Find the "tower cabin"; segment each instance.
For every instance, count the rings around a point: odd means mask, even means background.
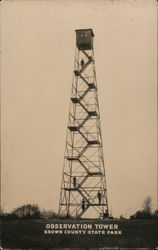
[[[79,29],[77,30],[76,31],[76,44],[79,50],[92,50],[93,48],[93,40],[94,34],[92,29]]]

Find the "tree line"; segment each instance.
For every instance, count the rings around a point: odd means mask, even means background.
[[[142,209],[137,211],[136,213],[130,216],[131,221],[132,220],[137,219],[158,219],[158,209],[152,212],[152,199],[149,195],[143,202],[142,207]]]
[[[50,210],[41,210],[37,204],[27,204],[18,207],[9,213],[7,213],[1,212],[1,218],[12,219],[50,219],[61,218],[65,218],[65,216],[57,216],[59,215],[55,212]]]
[[[38,205],[36,204],[30,205],[32,204],[27,204],[18,207],[9,213],[5,213],[1,212],[1,218],[23,219],[50,219],[61,218],[63,219],[67,217],[65,216],[60,216],[55,212],[50,210],[48,211],[39,209]],[[142,209],[137,211],[132,215],[130,216],[129,220],[144,219],[157,220],[158,218],[158,209],[154,211],[152,211],[152,200],[150,196],[149,196],[143,201],[142,208]],[[108,218],[111,219],[127,219],[122,215],[118,218],[114,218],[112,215]]]

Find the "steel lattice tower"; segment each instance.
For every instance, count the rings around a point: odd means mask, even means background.
[[[76,49],[74,65],[74,75],[72,85],[72,89],[68,125],[67,131],[65,153],[59,204],[59,215],[79,217],[80,218],[91,206],[96,212],[98,217],[103,218],[108,217],[108,206],[106,185],[105,176],[105,170],[103,152],[103,146],[101,132],[99,106],[98,102],[97,89],[93,44],[94,33],[92,29],[84,29],[80,30],[76,30]]]

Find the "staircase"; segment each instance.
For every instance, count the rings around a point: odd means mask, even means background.
[[[86,82],[88,83],[88,87],[85,91],[79,98],[75,97],[72,97],[71,100],[73,103],[80,103],[80,100],[81,102],[88,93],[90,91],[94,89],[96,89],[96,87],[94,83],[90,83]]]
[[[90,203],[86,196],[84,195],[80,189],[78,189],[78,191],[87,203],[90,205]]]
[[[81,68],[80,72],[79,70],[80,74],[81,74],[92,61],[92,59],[93,58],[89,57],[88,61],[85,63],[83,68]]]
[[[91,204],[89,200],[87,198],[83,193],[79,187],[78,190],[78,191],[87,203],[85,206],[85,207],[78,215],[78,216],[80,219],[83,214],[84,214]],[[84,193],[85,191],[87,195],[88,195],[86,191],[84,189]],[[87,178],[88,178],[88,177],[87,176]],[[79,207],[79,209],[80,209],[80,208]]]
[[[87,149],[88,149],[89,145],[90,144],[87,144],[78,155],[77,157],[80,158]]]
[[[85,119],[83,119],[82,123],[78,126],[68,126],[69,130],[73,132],[74,131],[79,131],[90,117],[93,116],[98,116],[97,112],[95,111],[88,111],[86,108],[86,111],[88,114]]]
[[[100,144],[101,143],[97,140],[92,140],[94,141],[87,141],[88,143],[87,144],[78,155],[77,157],[80,158],[88,148],[90,145]]]
[[[88,87],[84,93],[80,96],[79,101],[83,100],[83,99],[88,93],[88,92],[92,89]]]
[[[88,204],[87,204],[84,210],[81,211],[78,215],[78,216],[80,219],[82,215],[86,212],[90,205]]]
[[[83,80],[84,81],[85,81],[88,86],[88,83],[84,77],[83,78],[82,74],[84,71],[88,66],[92,61],[93,63],[93,58],[90,56],[84,51],[82,51],[86,56],[88,59],[88,60],[80,70],[74,70],[75,77],[76,75],[77,77],[80,76]]]
[[[79,205],[79,207],[77,211],[77,217],[80,218],[81,218],[83,214],[87,211],[90,206],[96,206],[99,204],[94,203],[92,199],[91,201],[92,198],[82,186],[84,182],[89,178],[87,177],[98,176],[102,175],[102,173],[100,172],[91,172],[87,171],[87,175],[83,177],[83,178],[78,185],[74,188],[75,187],[71,188],[65,188],[63,189],[67,191],[71,191],[75,192],[77,191],[85,201],[85,207],[86,208],[82,209],[82,203],[77,205]],[[78,158],[72,158],[75,160]],[[101,205],[103,205],[102,203]]]
[[[85,123],[90,117],[89,113],[87,116],[78,127],[78,129],[82,128]]]
[[[88,172],[86,176],[84,176],[84,177],[78,185],[79,189],[88,178],[89,177],[96,176],[100,176],[103,174],[100,172]]]
[[[80,161],[80,158],[88,148],[91,144],[92,145],[100,144],[100,142],[98,140],[88,141],[86,138],[87,144],[81,151],[78,155],[74,157],[75,156],[69,157],[67,157],[67,159],[73,161],[78,161],[76,160]]]
[[[87,174],[78,185],[78,187],[81,187],[86,180],[88,179],[89,175],[90,174]]]
[[[90,57],[85,50],[81,49],[82,53],[88,58],[90,58]]]

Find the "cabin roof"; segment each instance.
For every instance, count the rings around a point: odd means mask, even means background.
[[[78,31],[90,31],[91,32],[91,36],[94,37],[94,33],[92,29],[79,29],[75,30],[77,34]]]

